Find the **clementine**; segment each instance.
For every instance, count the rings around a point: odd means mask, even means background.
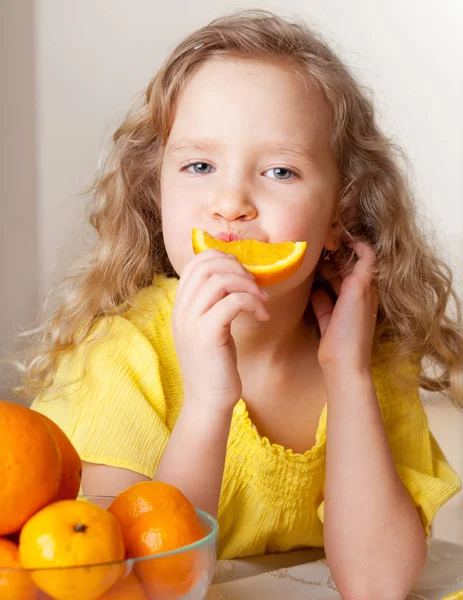
[[[202,539],[205,534],[193,505],[178,488],[167,483],[150,481],[135,484],[118,495],[108,509],[121,523],[127,557],[132,558],[159,554],[183,547]],[[134,568],[149,598],[175,599],[183,597],[195,584],[202,572],[198,562],[198,553],[193,549],[188,551],[137,562]]]
[[[139,581],[133,571],[126,576],[117,581],[115,585],[102,595],[98,600],[148,600]]]
[[[0,446],[0,536],[17,532],[29,518],[53,499],[60,488],[62,463],[59,447],[49,428],[43,420],[38,417],[37,413],[26,407],[7,401],[0,401],[0,428],[2,439]]]
[[[186,513],[177,513],[168,511],[160,512],[154,511],[144,515],[135,521],[125,534],[127,556],[131,558],[167,552],[189,545],[204,537],[205,533],[196,514],[192,516]]]
[[[108,509],[118,520],[122,527],[122,531],[124,535],[133,524],[134,520],[152,511],[161,512],[167,511],[174,514],[185,513],[190,514],[192,519],[196,519],[196,513],[192,504],[178,488],[167,483],[155,481],[146,481],[134,484],[119,494],[114,500]]]
[[[292,276],[298,269],[302,263],[306,251],[307,243],[302,241],[298,242],[267,243],[251,239],[243,239],[227,242],[216,238],[201,229],[192,229],[192,242],[195,255],[209,249],[216,249],[236,256],[243,266],[253,275],[260,286],[270,286],[281,282]]]
[[[69,439],[57,424],[46,416],[37,412],[38,417],[43,420],[50,429],[58,445],[61,454],[62,464],[62,471],[60,487],[53,501],[68,499],[76,499],[78,495],[80,487],[82,474],[82,462],[76,450]]]
[[[160,512],[154,511],[144,515],[136,520],[125,536],[127,557],[136,557],[154,555],[185,547],[203,538],[205,534],[196,514],[193,518],[189,513]],[[194,584],[201,573],[197,564],[199,556],[194,549],[166,556],[155,557],[151,560],[141,561],[135,564],[135,570],[149,596],[164,598],[182,598]]]
[[[116,518],[106,510],[89,502],[77,500],[62,500],[48,505],[28,520],[21,531],[19,549],[21,564],[26,569],[48,569],[31,573],[33,580],[39,588],[57,600],[95,600],[110,588],[123,575],[125,550],[120,526]],[[64,569],[58,567],[74,567]]]
[[[15,543],[4,538],[0,538],[0,600],[36,600],[38,591],[27,571],[21,570],[18,547]]]

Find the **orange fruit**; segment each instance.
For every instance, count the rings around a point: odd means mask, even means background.
[[[111,588],[98,599],[100,600],[148,600],[139,581],[133,571],[126,576],[122,578]]]
[[[281,282],[292,276],[298,269],[302,263],[305,254],[307,242],[299,242],[266,243],[251,239],[245,239],[227,242],[214,237],[203,230],[193,228],[192,235],[193,250],[195,254],[210,249],[216,249],[235,256],[248,271],[255,276],[256,282],[261,286],[270,286]]]
[[[118,520],[122,527],[122,531],[124,535],[133,524],[134,521],[143,515],[153,511],[159,512],[184,513],[190,514],[192,518],[196,518],[196,511],[191,503],[178,488],[167,483],[154,481],[147,481],[134,484],[119,494],[113,501],[108,509]]]
[[[127,557],[136,557],[154,555],[178,549],[191,544],[203,538],[205,534],[196,514],[182,513],[152,511],[142,516],[136,520],[125,536]],[[182,598],[195,583],[201,573],[198,564],[198,555],[195,549],[180,553],[175,553],[170,556],[155,558],[151,560],[137,562],[134,568],[149,597],[170,598]]]
[[[166,552],[187,546],[203,538],[205,534],[197,516],[193,517],[187,513],[161,512],[154,511],[146,514],[136,520],[126,533],[126,551],[129,558],[144,556]]]
[[[20,529],[31,516],[52,500],[58,491],[61,480],[61,454],[57,443],[49,428],[43,420],[38,417],[37,413],[26,407],[8,401],[0,401],[0,429],[1,433],[0,454],[0,535],[10,534]]]
[[[82,474],[82,462],[76,450],[69,439],[57,424],[46,416],[37,412],[38,417],[43,420],[50,429],[58,445],[61,454],[62,464],[62,470],[60,487],[56,495],[52,501],[68,499],[76,499],[78,495],[80,487]]]
[[[63,500],[48,505],[28,520],[21,531],[19,549],[21,564],[25,569],[48,569],[33,572],[31,576],[38,587],[57,600],[95,600],[115,584],[125,570],[123,561],[125,552],[121,528],[116,518],[106,510],[89,502],[77,500]],[[58,567],[76,567],[69,569],[62,569]]]
[[[193,543],[204,537],[204,532],[193,505],[178,488],[167,483],[150,481],[135,484],[118,495],[108,509],[121,523],[127,557],[131,558],[167,552]],[[135,563],[135,570],[148,596],[158,598],[181,598],[193,586],[200,574],[200,568],[197,564],[199,554],[194,550],[183,553]]]
[[[27,571],[21,570],[18,547],[15,543],[4,538],[0,538],[0,600],[36,600],[38,591]]]

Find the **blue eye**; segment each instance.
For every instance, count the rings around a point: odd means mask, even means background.
[[[292,170],[280,167],[276,167],[278,168],[272,168],[265,172],[266,173],[274,172],[274,176],[270,177],[279,180],[289,180],[295,177],[297,177],[297,174],[293,171]]]
[[[183,170],[184,170],[191,173],[200,174],[207,174],[211,172],[213,167],[207,163],[203,162],[195,162],[197,163],[192,163],[186,166]]]

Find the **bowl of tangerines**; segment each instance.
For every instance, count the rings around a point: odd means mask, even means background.
[[[211,582],[217,551],[217,521],[208,514],[194,508],[190,501],[175,487],[161,482],[148,481],[135,484],[114,498],[79,496],[81,477],[81,461],[74,447],[60,428],[45,416],[30,409],[7,401],[0,402],[0,600],[166,600],[203,600]]]

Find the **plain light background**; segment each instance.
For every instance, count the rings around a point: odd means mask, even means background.
[[[16,347],[15,334],[33,323],[48,291],[94,239],[85,219],[86,198],[82,194],[92,181],[102,146],[123,116],[132,97],[145,87],[161,62],[185,34],[220,15],[241,8],[263,8],[305,20],[318,29],[348,63],[362,83],[372,89],[382,127],[404,147],[412,164],[420,211],[433,226],[435,243],[453,267],[461,297],[463,288],[463,96],[463,0],[289,0],[284,1],[178,0],[79,0],[0,0],[1,168],[0,350],[3,356]],[[438,398],[425,399],[433,432],[455,468],[463,475],[463,417]],[[435,536],[463,541],[463,502],[460,495],[443,508],[435,522]],[[12,397],[7,388],[14,380],[11,369],[1,367],[0,398]]]

